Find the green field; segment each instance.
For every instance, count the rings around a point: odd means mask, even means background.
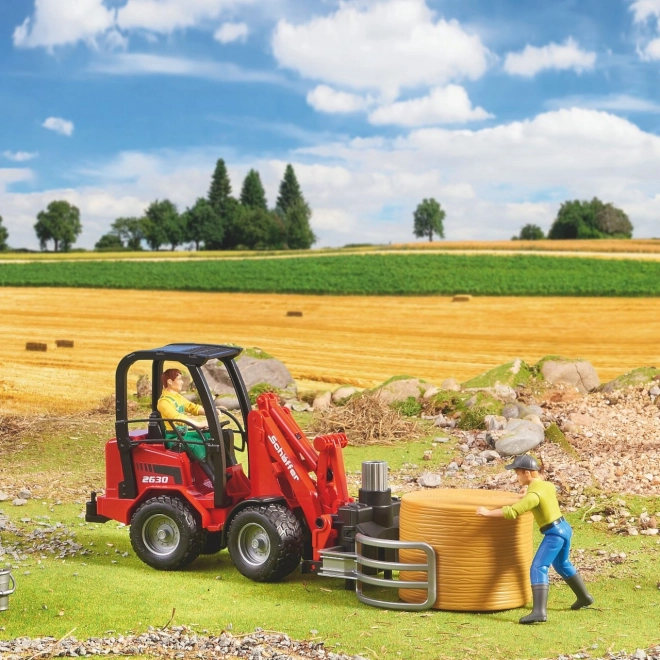
[[[6,263],[0,264],[0,286],[33,286],[204,291],[355,295],[450,295],[462,293],[484,296],[597,296],[642,297],[660,295],[660,262],[652,261],[539,256],[533,255],[510,256],[427,254],[363,254],[359,255],[226,260],[184,261],[104,261],[88,262]]]

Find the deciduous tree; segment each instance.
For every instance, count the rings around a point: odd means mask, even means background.
[[[200,249],[200,244],[204,244],[205,249],[218,249],[221,247],[224,234],[223,225],[220,215],[206,199],[202,198],[198,198],[194,206],[186,210],[184,214],[184,220],[186,228],[186,240],[194,242],[196,251]]]
[[[112,251],[114,250],[118,251],[126,249],[121,239],[116,233],[108,232],[100,237],[94,246],[96,250],[105,251]]]
[[[0,251],[6,251],[8,248],[7,242],[8,236],[8,230],[4,227],[3,222],[2,216],[0,216]]]
[[[112,231],[126,246],[128,250],[137,251],[142,250],[142,241],[145,237],[144,219],[135,217],[122,217],[116,219],[112,224]]]
[[[444,238],[444,228],[443,221],[445,217],[445,212],[434,198],[429,198],[422,201],[417,207],[414,213],[414,235],[417,237],[424,237],[428,236],[430,242],[433,240],[433,233],[437,234],[440,238]]]
[[[521,228],[519,237],[514,237],[515,240],[541,240],[545,238],[545,235],[542,229],[538,226],[534,224],[527,224]]]
[[[310,226],[311,209],[302,197],[290,205],[283,217],[286,234],[286,244],[291,249],[309,249],[318,240]]]
[[[54,251],[69,251],[82,230],[79,209],[63,200],[57,200],[50,203],[45,211],[41,211],[37,216],[37,222],[34,227],[41,249],[45,250],[48,241],[52,240],[54,245]]]
[[[158,250],[160,246],[169,243],[174,251],[185,239],[185,229],[181,218],[175,205],[167,199],[162,201],[157,200],[150,205],[146,211],[143,225],[146,241],[153,250]]]
[[[633,227],[624,211],[615,207],[610,203],[604,203],[595,197],[590,201],[581,201],[577,200],[567,201],[562,204],[547,237],[551,239],[589,239],[612,238],[632,238]]]

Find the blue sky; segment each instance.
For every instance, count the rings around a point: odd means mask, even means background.
[[[151,200],[169,198],[182,210],[206,193],[216,158],[225,158],[236,195],[249,168],[259,169],[272,205],[285,165],[292,162],[313,212],[312,225],[321,246],[412,241],[412,210],[425,197],[436,197],[446,211],[446,239],[508,239],[529,221],[548,229],[562,200],[597,196],[626,210],[635,228],[634,237],[660,237],[660,0],[252,0],[14,0],[0,4],[0,211],[14,247],[38,247],[33,228],[37,213],[54,199],[66,199],[80,208],[84,231],[76,245],[91,248],[116,217],[140,215]]]

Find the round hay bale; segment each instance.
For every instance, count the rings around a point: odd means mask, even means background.
[[[472,299],[472,295],[468,294],[457,294],[459,295],[454,295],[452,299],[452,302],[468,302]]]
[[[43,351],[43,352],[47,351],[47,344],[38,342],[26,342],[26,347],[25,347],[27,351]]]
[[[513,505],[520,497],[510,492],[469,489],[441,489],[430,491],[417,491],[403,495],[400,516],[400,539],[404,541],[423,541],[435,548],[437,563],[437,599],[432,608],[455,611],[497,611],[522,607],[531,599],[529,572],[533,556],[533,516],[529,512],[514,520],[476,516],[476,507],[483,506],[492,509]],[[404,602],[421,603],[426,599],[426,591],[414,589],[399,589],[399,596]],[[425,563],[425,554],[418,550],[401,550],[400,561],[404,563]],[[400,581],[425,581],[426,572],[400,572]]]

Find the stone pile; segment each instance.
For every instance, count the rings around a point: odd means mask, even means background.
[[[217,636],[198,633],[188,626],[174,626],[170,628],[158,629],[151,627],[146,632],[139,634],[113,635],[105,637],[81,640],[68,636],[60,640],[50,637],[32,639],[23,637],[12,640],[0,641],[0,657],[6,660],[20,660],[24,658],[51,657],[81,657],[102,655],[121,656],[143,656],[163,658],[245,658],[249,660],[362,660],[360,656],[352,656],[325,650],[323,641],[314,640],[296,641],[284,633],[267,631],[260,628],[246,635],[234,636],[226,630]]]

